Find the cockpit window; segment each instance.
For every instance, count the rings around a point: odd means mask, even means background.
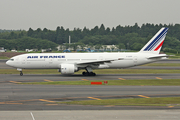
[[[10,61],[14,61],[14,59],[9,59]]]

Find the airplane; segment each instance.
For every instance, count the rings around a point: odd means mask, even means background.
[[[132,67],[149,63],[165,59],[167,59],[168,55],[164,54],[159,54],[164,41],[168,30],[168,28],[163,27],[158,31],[142,49],[138,52],[124,52],[102,53],[33,53],[18,55],[11,58],[5,63],[8,65],[17,68],[18,71],[20,71],[20,76],[24,76],[23,75],[22,69],[58,69],[59,73],[60,71],[62,75],[71,75],[78,71],[82,69],[87,70],[83,72],[82,71],[82,75],[87,76],[94,76],[97,74],[92,71],[95,69],[120,69]]]

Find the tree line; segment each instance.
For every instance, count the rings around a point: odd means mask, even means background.
[[[163,46],[163,50],[169,50],[180,51],[180,33],[179,35],[180,29],[180,24],[174,24],[176,25],[171,24],[167,25],[157,24],[156,25],[147,23],[140,26],[136,23],[132,26],[122,26],[120,25],[111,29],[109,27],[105,27],[102,23],[100,27],[96,26],[94,28],[90,29],[89,29],[85,27],[82,29],[78,28],[74,28],[73,30],[66,29],[65,30],[63,26],[59,26],[54,30],[50,30],[46,28],[42,29],[38,28],[39,29],[34,30],[30,27],[28,31],[23,30],[15,31],[8,31],[0,32],[0,43],[4,43],[1,41],[6,41],[10,46],[7,45],[7,49],[12,49],[13,47],[19,49],[30,48],[28,49],[36,48],[38,49],[47,47],[56,48],[54,47],[60,44],[67,43],[68,43],[69,36],[71,36],[71,42],[76,43],[75,45],[86,45],[93,46],[110,45],[114,45],[119,46],[120,49],[124,49],[139,50],[146,44],[157,31],[163,27],[168,27],[169,29],[166,39]],[[16,45],[19,44],[19,43],[26,47],[20,47]],[[32,40],[34,45],[30,44],[29,41],[30,41]],[[10,44],[13,40],[14,44]],[[1,46],[5,44],[0,44]]]
[[[0,46],[5,47],[3,48],[11,50],[13,49],[18,50],[33,49],[37,49],[41,50],[39,49],[55,48],[58,46],[57,44],[52,42],[48,40],[37,38],[33,38],[25,36],[17,39],[8,39],[10,40],[4,39],[0,39]]]

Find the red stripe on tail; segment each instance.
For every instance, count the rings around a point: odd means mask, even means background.
[[[157,48],[153,51],[157,51],[163,44],[164,40],[157,46]]]

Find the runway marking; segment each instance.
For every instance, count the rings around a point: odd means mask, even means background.
[[[59,105],[57,104],[45,104],[49,106],[54,105]]]
[[[32,119],[35,120],[34,116],[33,116],[32,112],[30,112]]]
[[[90,99],[100,100],[102,99],[91,97],[86,97]]]
[[[0,102],[0,104],[23,104],[21,103],[14,103],[4,102]]]
[[[117,78],[121,80],[127,80],[122,78],[121,78]]]
[[[88,81],[90,80],[84,79],[80,79],[84,81]]]
[[[167,106],[170,108],[175,107],[173,106]]]
[[[43,99],[39,99],[40,101],[49,102],[54,102],[56,101],[51,101]]]
[[[44,81],[49,82],[55,82],[50,80],[45,79],[44,80]]]
[[[33,101],[37,101],[39,99],[34,99],[30,100],[23,100],[11,101],[6,101],[9,103],[18,102],[22,102]]]
[[[157,77],[155,78],[157,79],[161,79],[163,78]]]
[[[140,95],[137,96],[145,98],[149,98],[151,97]]]
[[[10,81],[9,82],[16,83],[20,83],[22,82]]]

